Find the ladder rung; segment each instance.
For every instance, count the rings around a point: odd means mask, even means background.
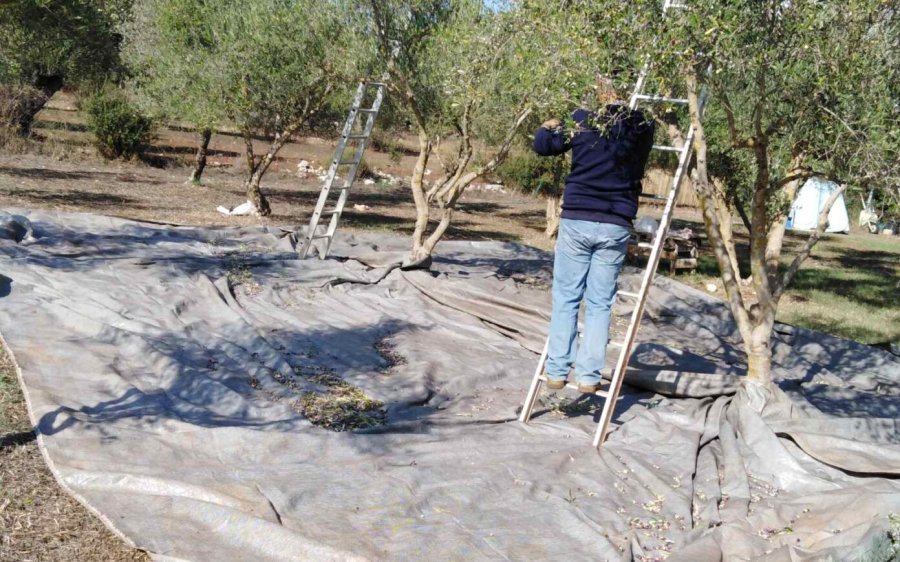
[[[346,136],[347,141],[348,140],[360,140],[369,138],[369,135],[361,134],[351,134]]]
[[[366,82],[366,85],[371,86],[382,87],[386,87],[387,85],[386,83],[382,82]]]
[[[606,397],[609,395],[608,391],[598,389],[595,393],[591,393],[597,396]],[[571,383],[567,383],[566,388],[577,390],[578,386],[575,382]]]
[[[635,298],[635,299],[639,298],[639,294],[623,291],[618,291],[617,294],[618,295],[625,297],[631,298]]]
[[[671,152],[681,152],[683,149],[683,147],[679,147],[662,145],[653,145],[652,148],[656,150],[666,151]]]
[[[373,108],[357,108],[356,112],[365,113],[377,113],[378,111],[377,109]]]
[[[609,393],[605,390],[598,390],[592,394],[603,397],[608,397]],[[575,382],[567,382],[566,387],[570,389],[577,390],[578,386]],[[545,375],[540,375],[540,380],[546,383],[547,379]]]
[[[620,348],[624,347],[624,342],[609,340],[607,345]]]
[[[336,214],[340,212],[342,212],[335,208],[336,209],[331,209],[323,210],[320,214],[320,216],[328,216]]]
[[[641,100],[659,102],[666,103],[687,104],[689,99],[683,98],[678,98],[666,96],[651,94],[638,94],[635,99]]]
[[[668,201],[668,197],[657,195],[649,194],[645,194],[641,193],[640,197],[647,199],[662,201]]]
[[[359,163],[359,160],[354,159],[352,160],[343,160],[338,162],[339,167],[340,166],[349,165],[355,165]]]
[[[328,234],[319,234],[307,237],[311,240],[328,238],[332,237]]]
[[[655,246],[651,243],[645,242],[638,242],[637,245],[640,248],[649,249],[651,249]]]

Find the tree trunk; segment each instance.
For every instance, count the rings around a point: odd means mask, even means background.
[[[547,197],[546,216],[546,224],[545,235],[553,239],[557,234],[559,227],[561,211],[561,199],[559,194],[553,194]]]
[[[766,319],[759,324],[753,327],[751,339],[747,347],[748,363],[748,371],[747,375],[749,379],[759,383],[770,383],[772,379],[771,366],[772,357],[771,344],[771,337],[774,324],[772,320]]]
[[[63,80],[61,76],[53,75],[54,76],[41,75],[35,79],[32,86],[16,86],[10,85],[5,88],[6,94],[18,99],[8,100],[18,106],[15,125],[19,135],[26,137],[31,135],[33,123],[37,115],[54,94],[63,87]]]
[[[195,164],[190,177],[190,182],[195,185],[200,185],[202,175],[207,163],[207,154],[208,146],[211,140],[212,130],[207,128],[202,130],[200,134],[200,142],[195,157]]]
[[[250,132],[244,131],[245,155],[249,176],[244,185],[248,199],[253,205],[256,212],[259,216],[271,216],[271,208],[260,188],[261,180],[276,157],[278,152],[289,139],[302,122],[293,124],[281,133],[277,133],[274,140],[269,147],[264,155],[258,158],[255,156]]]
[[[271,209],[267,199],[260,189],[260,184],[262,173],[257,170],[252,173],[250,177],[245,183],[245,188],[248,199],[254,207],[258,215],[263,216],[267,216],[271,215]]]
[[[424,128],[420,127],[419,136],[419,154],[416,161],[411,178],[411,188],[416,209],[416,221],[412,239],[413,244],[410,253],[403,264],[403,268],[427,268],[431,265],[430,252],[425,246],[425,237],[430,215],[430,208],[424,184],[424,174],[432,147],[429,137]]]
[[[448,228],[452,219],[453,211],[453,205],[441,208],[440,218],[438,224],[432,233],[419,248],[419,267],[423,267],[430,266],[431,262],[431,256],[437,243],[439,242]]]
[[[724,198],[715,197],[715,209],[718,216],[719,229],[721,233],[722,239],[733,271],[738,280],[741,278],[733,235],[733,220],[730,209]]]

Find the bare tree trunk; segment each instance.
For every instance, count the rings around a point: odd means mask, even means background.
[[[716,198],[715,204],[719,222],[719,226],[732,269],[739,281],[740,279],[740,271],[736,251],[736,247],[733,235],[733,220],[730,209],[726,201],[723,199]]]
[[[741,293],[733,240],[730,236],[730,225],[726,228],[719,222],[724,218],[722,208],[727,209],[727,203],[722,199],[721,192],[716,190],[710,181],[708,174],[707,149],[705,132],[699,111],[699,85],[696,71],[688,71],[686,78],[691,119],[695,132],[694,144],[696,152],[695,187],[700,203],[708,238],[718,263],[729,306],[738,328],[748,357],[748,378],[760,382],[769,382],[771,375],[771,351],[769,347],[772,326],[761,322],[758,305],[747,306]],[[757,229],[753,232],[757,236],[766,230]],[[729,212],[727,220],[732,220]]]
[[[440,208],[440,218],[433,232],[424,242],[421,246],[420,250],[420,254],[427,257],[427,263],[431,263],[431,256],[436,245],[444,235],[451,222],[454,209],[452,206]]]
[[[276,133],[273,141],[269,146],[265,154],[257,160],[254,154],[251,132],[247,130],[242,131],[245,144],[245,155],[249,176],[244,185],[248,199],[254,207],[257,214],[261,216],[271,216],[271,209],[267,199],[260,189],[261,180],[281,149],[310,117],[318,111],[324,104],[333,87],[332,83],[327,83],[315,104],[308,97],[304,102],[303,108],[296,119],[287,123],[281,132]]]
[[[404,264],[404,268],[425,267],[430,266],[433,249],[449,227],[456,203],[468,186],[477,178],[493,172],[507,157],[516,133],[531,112],[531,108],[523,105],[496,154],[487,163],[473,171],[465,172],[472,155],[471,147],[468,142],[468,111],[464,111],[462,121],[459,125],[463,140],[463,147],[460,151],[450,173],[440,180],[429,190],[425,190],[423,178],[424,171],[432,146],[424,126],[420,124],[419,142],[420,150],[413,172],[411,183],[417,214],[416,226],[413,235],[413,249]],[[425,237],[430,217],[431,205],[434,200],[437,204],[437,208],[441,210],[439,222],[431,234]]]
[[[557,192],[547,197],[546,214],[546,223],[545,235],[553,239],[557,234],[559,227],[561,211],[561,198]]]
[[[752,339],[748,352],[748,370],[747,375],[749,379],[757,382],[766,383],[772,380],[771,364],[772,360],[771,341],[772,329],[773,325],[763,325],[754,327]]]
[[[420,128],[419,135],[419,154],[416,161],[411,178],[411,188],[416,209],[416,221],[412,238],[413,244],[410,254],[404,262],[404,268],[428,268],[431,262],[430,253],[424,246],[425,236],[430,216],[430,208],[424,184],[424,174],[431,151],[431,143],[427,133],[424,128]]]
[[[244,136],[246,151],[246,158],[249,175],[244,185],[248,199],[253,205],[257,214],[261,216],[271,216],[271,208],[266,197],[261,191],[261,180],[277,156],[281,148],[286,144],[293,134],[305,121],[305,117],[288,126],[284,131],[275,135],[275,139],[261,157],[256,158],[253,151],[252,139],[249,133],[245,132]]]
[[[267,214],[271,212],[268,202],[260,189],[260,183],[262,175],[259,172],[260,165],[254,153],[251,133],[246,129],[242,134],[245,145],[245,161],[248,172],[248,177],[244,183],[244,189],[248,199],[254,207],[254,214],[263,215],[263,209],[268,210]]]
[[[190,177],[190,182],[196,185],[200,185],[203,172],[207,163],[207,152],[210,141],[211,140],[212,130],[207,128],[202,130],[200,134],[200,142],[195,157],[195,164]]]

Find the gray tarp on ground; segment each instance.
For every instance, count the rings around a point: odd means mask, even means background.
[[[376,234],[338,237],[331,259],[298,261],[282,231],[264,228],[175,228],[96,216],[19,211],[33,222],[36,240],[25,240],[22,228],[0,228],[0,330],[17,363],[41,445],[59,481],[133,543],[163,560],[494,559],[527,560],[567,559],[772,560],[852,559],[887,532],[890,512],[900,513],[900,436],[898,432],[900,361],[886,352],[809,331],[782,327],[775,348],[778,388],[767,396],[758,388],[737,390],[745,360],[725,306],[706,295],[662,278],[654,289],[633,375],[617,414],[618,427],[600,453],[590,446],[594,416],[540,407],[532,425],[515,423],[547,327],[549,255],[513,244],[452,242],[440,245],[434,274],[396,270],[406,239]],[[288,406],[300,392],[316,387],[304,374],[328,367],[388,406],[387,426],[356,432],[334,432],[313,426]],[[379,350],[386,344],[404,361],[393,366]]]

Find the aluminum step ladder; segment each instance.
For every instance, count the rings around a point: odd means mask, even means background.
[[[665,239],[673,217],[673,212],[693,151],[694,130],[692,126],[687,135],[679,134],[683,141],[682,146],[653,145],[653,150],[678,153],[678,163],[667,197],[649,195],[641,197],[665,201],[665,207],[652,243],[651,250],[638,293],[618,291],[616,297],[620,299],[631,299],[635,303],[627,330],[623,341],[610,341],[608,345],[619,348],[619,355],[608,387],[599,389],[595,394],[605,400],[593,441],[594,448],[601,446],[607,434],[641,322],[649,293],[660,259]],[[548,355],[549,337],[546,341],[525,401],[519,417],[519,422],[528,423],[532,415],[543,383],[547,381],[544,370]],[[688,99],[655,94],[645,94],[644,90],[651,67],[648,61],[641,71],[630,99],[629,107],[634,110],[640,102],[676,104],[687,107]],[[664,12],[673,9],[683,9],[687,7],[685,3],[665,0],[663,7]],[[706,91],[700,93],[701,113],[707,97]],[[577,384],[569,382],[565,387],[577,390]],[[648,243],[641,243],[642,248]]]
[[[368,143],[384,98],[386,86],[385,81],[361,81],[354,97],[337,146],[299,252],[301,259],[306,259],[314,245],[314,241],[323,239],[326,241],[317,248],[320,259],[325,259],[329,251],[342,213]],[[374,95],[371,107],[361,107],[373,87]],[[333,191],[339,193],[333,206],[327,208]],[[327,225],[319,225],[322,217],[331,217]],[[349,159],[344,159],[347,152],[353,153]],[[319,231],[319,226],[327,226],[324,232]],[[339,170],[345,173],[339,175]]]

